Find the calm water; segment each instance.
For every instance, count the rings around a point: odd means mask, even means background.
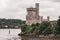
[[[16,40],[14,39],[19,40],[20,40],[18,34],[21,33],[21,29],[0,29],[0,40]]]

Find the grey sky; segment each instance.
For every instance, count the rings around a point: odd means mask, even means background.
[[[26,15],[27,13],[26,8],[28,8],[32,6],[34,7],[35,2],[36,3],[40,3],[40,11],[39,11],[41,16],[44,16],[45,19],[47,16],[50,16],[51,20],[56,20],[60,14],[60,0],[0,0],[0,18],[7,18],[11,19],[9,18],[20,19],[25,20]]]

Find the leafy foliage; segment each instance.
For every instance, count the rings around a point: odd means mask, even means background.
[[[24,24],[23,29],[22,31],[26,33],[29,33],[32,29],[30,26],[26,25],[25,26]]]
[[[23,27],[23,31],[27,33],[32,33],[35,32],[35,33],[40,35],[40,34],[60,34],[60,18],[57,20],[57,24],[55,26],[52,27],[52,25],[50,24],[50,22],[45,21],[40,24],[38,22],[37,24],[32,24],[31,26],[26,25]],[[35,32],[36,31],[36,32]]]
[[[37,34],[51,34],[52,33],[51,26],[49,22],[43,21],[45,22],[40,23],[42,24],[36,23],[38,24],[33,24],[30,26],[27,25],[23,26],[23,32],[27,33],[31,33],[35,32]]]
[[[49,22],[43,21],[45,22],[42,22],[38,30],[39,34],[51,34],[52,30],[51,32],[51,26]]]
[[[0,19],[0,24],[7,25],[17,25],[17,26],[22,24],[26,24],[24,23],[26,22],[18,19]]]
[[[60,17],[57,21],[57,25],[60,26]]]
[[[60,34],[60,17],[57,21],[57,26],[55,28],[55,34]]]

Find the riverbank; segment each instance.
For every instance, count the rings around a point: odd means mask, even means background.
[[[60,35],[53,35],[55,34],[47,35],[24,35],[22,34],[20,35],[22,40],[60,40]]]

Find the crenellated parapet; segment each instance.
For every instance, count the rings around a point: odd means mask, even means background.
[[[36,13],[36,8],[27,8],[27,11],[35,11]]]
[[[38,23],[42,23],[44,21],[49,21],[50,19],[50,17],[48,15],[46,20],[45,18],[44,20],[43,16],[39,16],[39,3],[36,3],[35,6],[35,8],[32,7],[28,8],[27,9],[26,21],[26,24],[29,25],[35,24]]]

